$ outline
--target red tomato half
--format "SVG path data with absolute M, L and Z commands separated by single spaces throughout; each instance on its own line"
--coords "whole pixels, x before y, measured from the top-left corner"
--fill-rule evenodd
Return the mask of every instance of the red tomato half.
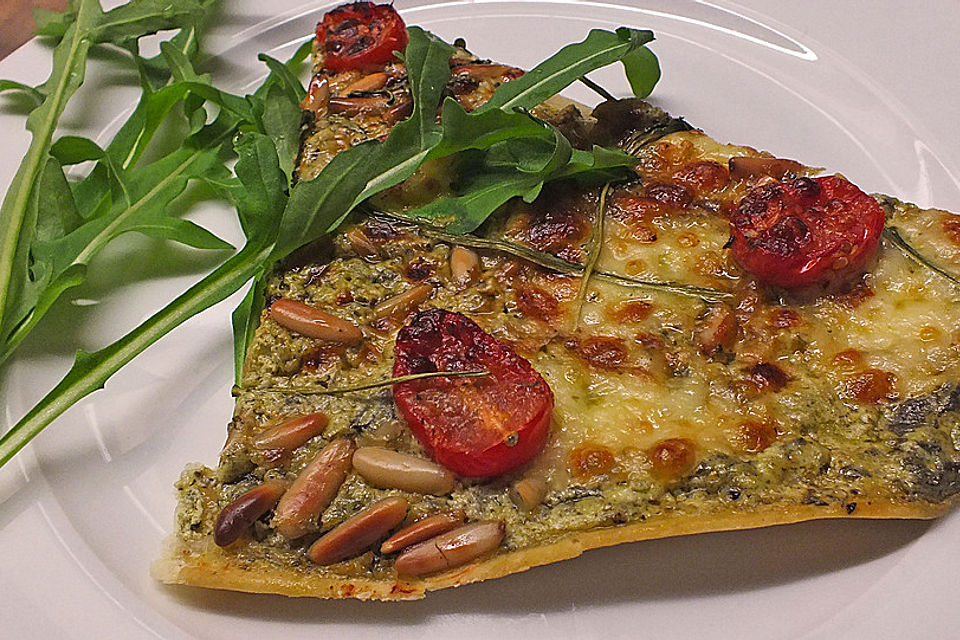
M 331 71 L 362 69 L 386 64 L 394 60 L 393 51 L 404 51 L 408 42 L 408 36 L 404 22 L 390 4 L 376 5 L 369 2 L 358 2 L 340 6 L 328 12 L 317 26 L 316 38 L 324 53 L 324 66 Z
M 430 378 L 393 385 L 393 395 L 399 411 L 417 437 L 437 462 L 465 477 L 490 477 L 515 469 L 530 461 L 542 448 L 548 433 L 554 404 L 553 394 L 546 382 L 527 361 L 464 315 L 443 310 L 433 309 L 419 313 L 398 333 L 393 374 L 397 376 L 428 372 L 486 370 L 491 375 L 474 378 Z
M 837 175 L 813 179 L 804 177 L 792 181 L 765 185 L 754 190 L 745 197 L 731 216 L 732 253 L 739 265 L 765 283 L 785 288 L 793 288 L 816 284 L 825 284 L 862 273 L 869 259 L 876 253 L 885 222 L 884 211 L 877 201 L 846 180 Z

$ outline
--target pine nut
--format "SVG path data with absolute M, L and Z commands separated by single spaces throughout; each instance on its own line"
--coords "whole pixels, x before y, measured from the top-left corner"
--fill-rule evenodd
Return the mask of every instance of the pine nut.
M 383 115 L 383 119 L 386 124 L 393 124 L 407 118 L 411 115 L 413 107 L 413 100 L 408 96 L 402 97 Z
M 285 328 L 309 337 L 332 342 L 353 345 L 362 341 L 362 333 L 358 327 L 347 321 L 316 308 L 294 300 L 282 299 L 274 302 L 269 309 L 269 314 L 272 319 Z
M 382 72 L 378 72 L 363 76 L 343 89 L 343 94 L 348 95 L 353 92 L 358 91 L 373 91 L 378 90 L 384 87 L 389 79 L 389 75 Z
M 505 78 L 513 79 L 523 74 L 522 71 L 516 68 L 498 64 L 467 64 L 456 67 L 451 71 L 454 76 L 468 75 L 476 81 L 491 80 L 501 80 Z
M 269 481 L 246 492 L 231 502 L 221 510 L 214 527 L 214 542 L 220 547 L 226 546 L 236 541 L 253 523 L 274 506 L 283 494 L 286 488 L 285 484 L 279 481 Z
M 330 504 L 344 481 L 350 468 L 350 460 L 355 447 L 351 440 L 342 437 L 332 441 L 304 468 L 290 487 L 280 500 L 276 510 L 273 526 L 285 537 L 289 539 L 298 538 L 314 530 L 316 520 Z
M 454 284 L 460 289 L 464 289 L 476 282 L 479 277 L 480 272 L 478 255 L 473 251 L 467 248 L 460 246 L 454 246 L 450 252 L 449 261 L 451 272 L 451 278 Z
M 409 575 L 422 575 L 462 565 L 498 547 L 505 534 L 505 524 L 501 521 L 483 521 L 465 525 L 419 544 L 404 551 L 396 560 L 395 567 L 398 573 Z
M 444 495 L 450 493 L 454 488 L 456 481 L 452 472 L 426 459 L 378 447 L 361 447 L 353 454 L 353 467 L 369 483 L 381 488 L 401 490 L 434 495 Z
M 308 551 L 308 557 L 312 562 L 322 565 L 332 564 L 363 552 L 404 520 L 408 506 L 407 500 L 397 497 L 390 497 L 375 503 L 336 527 L 313 543 Z
M 400 318 L 405 316 L 411 311 L 430 298 L 434 290 L 432 286 L 424 283 L 415 286 L 402 293 L 380 302 L 374 308 L 374 317 L 379 318 L 389 317 Z
M 547 488 L 545 483 L 538 478 L 528 477 L 519 480 L 513 484 L 509 491 L 509 495 L 512 501 L 523 511 L 529 511 L 540 505 L 546 494 Z
M 326 77 L 319 75 L 313 77 L 309 85 L 307 93 L 300 106 L 303 110 L 316 112 L 317 114 L 322 115 L 326 113 L 330 94 L 329 84 Z
M 346 116 L 355 116 L 363 114 L 380 114 L 386 111 L 390 105 L 390 97 L 379 95 L 371 97 L 331 97 L 329 100 L 329 112 L 335 114 L 340 114 Z
M 366 258 L 370 258 L 379 255 L 380 251 L 377 245 L 367 237 L 362 228 L 355 226 L 346 232 L 344 235 L 353 250 L 360 256 Z
M 312 438 L 322 433 L 329 421 L 326 415 L 319 412 L 292 418 L 283 422 L 256 435 L 252 440 L 253 447 L 265 453 L 266 457 L 272 461 L 276 461 L 289 456 L 294 451 Z
M 449 531 L 464 523 L 466 518 L 465 513 L 460 509 L 428 516 L 402 529 L 386 540 L 381 547 L 381 553 L 391 553 L 396 552 L 423 541 Z

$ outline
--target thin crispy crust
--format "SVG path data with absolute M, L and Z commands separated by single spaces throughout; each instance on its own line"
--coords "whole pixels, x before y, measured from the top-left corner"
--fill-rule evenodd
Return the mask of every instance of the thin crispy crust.
M 506 553 L 424 578 L 401 578 L 395 581 L 358 578 L 345 579 L 331 578 L 278 566 L 262 561 L 239 564 L 235 556 L 225 552 L 208 540 L 191 544 L 175 536 L 168 538 L 163 555 L 150 568 L 154 578 L 168 584 L 180 584 L 253 593 L 267 593 L 298 597 L 335 598 L 355 598 L 363 600 L 411 600 L 423 598 L 426 592 L 468 584 L 524 571 L 534 567 L 577 557 L 587 550 L 631 542 L 700 533 L 757 528 L 820 519 L 846 518 L 887 519 L 929 519 L 937 517 L 949 509 L 950 504 L 904 503 L 860 499 L 854 516 L 842 506 L 790 505 L 769 505 L 750 512 L 735 511 L 719 514 L 667 514 L 639 523 L 571 533 L 551 543 Z

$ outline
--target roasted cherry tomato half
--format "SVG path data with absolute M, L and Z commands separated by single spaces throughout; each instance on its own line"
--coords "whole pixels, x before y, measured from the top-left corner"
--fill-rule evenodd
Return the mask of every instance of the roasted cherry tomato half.
M 332 71 L 339 71 L 369 68 L 386 64 L 394 60 L 393 51 L 404 51 L 408 42 L 408 36 L 404 22 L 390 4 L 376 5 L 369 2 L 358 2 L 340 6 L 328 12 L 317 26 L 316 39 L 324 54 L 324 67 Z
M 397 376 L 428 372 L 485 370 L 490 374 L 483 377 L 434 377 L 393 385 L 394 398 L 400 413 L 420 441 L 437 462 L 465 477 L 490 477 L 518 468 L 533 459 L 542 448 L 547 436 L 554 405 L 553 395 L 548 385 L 529 363 L 508 346 L 487 333 L 463 314 L 434 309 L 419 313 L 398 333 L 393 374 Z
M 736 263 L 765 283 L 784 288 L 794 288 L 817 284 L 828 285 L 860 274 L 877 250 L 885 221 L 884 211 L 877 201 L 838 175 L 813 179 L 805 177 L 790 181 L 764 185 L 748 193 L 731 216 L 732 252 Z

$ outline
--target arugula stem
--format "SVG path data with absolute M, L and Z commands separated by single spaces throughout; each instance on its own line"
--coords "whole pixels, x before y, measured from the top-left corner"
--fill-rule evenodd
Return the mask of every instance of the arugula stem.
M 606 100 L 611 101 L 615 101 L 616 97 L 605 89 L 605 88 L 593 81 L 584 75 L 578 78 L 579 81 Z

